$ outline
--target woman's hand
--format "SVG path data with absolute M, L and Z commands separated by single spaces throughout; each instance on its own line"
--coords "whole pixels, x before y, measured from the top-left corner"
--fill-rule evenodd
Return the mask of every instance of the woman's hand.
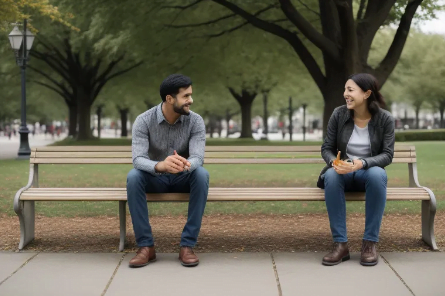
M 354 160 L 353 163 L 343 162 L 339 162 L 339 164 L 337 165 L 333 165 L 335 171 L 339 174 L 346 174 L 359 170 L 363 168 L 363 164 L 361 160 Z
M 342 162 L 338 162 L 338 165 L 333 165 L 335 171 L 339 174 L 347 174 L 353 172 L 353 165 L 352 163 Z
M 359 159 L 355 159 L 357 160 L 353 160 L 354 171 L 357 171 L 363 168 L 363 162 Z

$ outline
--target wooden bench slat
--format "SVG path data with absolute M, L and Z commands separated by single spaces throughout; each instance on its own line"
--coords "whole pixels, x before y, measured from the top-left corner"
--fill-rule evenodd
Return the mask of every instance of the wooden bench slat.
M 320 158 L 205 158 L 204 164 L 325 164 L 324 160 Z M 132 164 L 132 158 L 101 158 L 95 157 L 97 158 L 30 158 L 30 164 Z M 392 163 L 415 163 L 417 159 L 413 158 L 394 158 Z
M 310 195 L 302 197 L 296 196 L 258 196 L 256 195 L 240 196 L 212 195 L 209 194 L 208 201 L 324 201 L 324 195 Z M 25 196 L 20 200 L 47 201 L 122 201 L 126 200 L 126 196 L 86 196 L 78 197 L 74 196 L 60 197 L 56 199 L 42 196 L 43 197 L 29 197 Z M 182 194 L 183 196 L 179 194 L 166 194 L 162 195 L 158 194 L 154 194 L 147 197 L 147 201 L 156 202 L 175 202 L 188 201 L 188 194 Z M 414 195 L 410 196 L 388 195 L 386 200 L 429 200 L 429 196 L 422 196 Z M 350 194 L 346 194 L 346 201 L 365 201 L 365 195 L 357 196 Z
M 60 159 L 66 158 L 71 159 L 76 159 L 113 158 L 122 158 L 131 160 L 132 156 L 132 152 L 111 152 L 105 151 L 103 152 L 33 152 L 31 156 L 35 163 L 39 159 Z M 247 158 L 249 159 L 270 158 L 272 153 L 266 152 L 261 153 L 255 152 L 256 153 L 248 152 L 205 152 L 205 159 L 216 159 L 227 158 L 232 159 Z M 303 152 L 273 152 L 273 158 L 280 158 L 293 159 L 298 158 L 321 159 L 320 152 L 315 153 Z M 400 158 L 415 158 L 412 152 L 396 152 L 393 159 Z
M 320 146 L 206 146 L 206 152 L 320 152 L 321 148 Z M 41 147 L 33 148 L 32 151 L 41 152 L 131 152 L 131 146 L 47 146 L 45 147 Z M 395 152 L 408 152 L 415 151 L 415 147 L 407 145 L 395 145 Z
M 132 164 L 132 159 L 130 158 L 74 158 L 36 158 L 32 159 L 31 157 L 30 162 L 32 164 Z
M 75 151 L 57 152 L 47 152 L 49 151 L 42 152 L 38 151 L 35 155 L 36 158 L 99 158 L 132 158 L 132 151 L 126 151 L 120 152 L 116 151 L 110 152 L 112 151 L 94 151 L 92 152 L 80 151 L 73 152 Z
M 265 188 L 209 188 L 208 201 L 228 200 L 232 201 L 241 200 L 266 200 L 275 201 L 286 200 L 301 200 L 305 201 L 318 200 L 324 200 L 324 191 L 317 188 L 278 188 L 269 187 Z M 67 188 L 32 188 L 22 193 L 21 200 L 52 201 L 64 201 L 68 200 L 75 201 L 105 201 L 126 200 L 126 188 L 117 188 L 102 190 L 104 188 L 78 188 L 75 190 L 66 191 Z M 430 200 L 428 192 L 422 188 L 387 188 L 387 200 Z M 164 194 L 147 194 L 148 201 L 187 201 L 189 194 L 177 193 L 166 193 Z M 365 200 L 365 193 L 362 192 L 347 192 L 347 200 Z
M 131 146 L 46 146 L 44 147 L 38 147 L 32 148 L 33 151 L 40 152 L 95 152 L 99 151 L 118 152 L 131 152 L 132 150 Z
M 213 187 L 208 190 L 213 191 L 223 190 L 225 192 L 239 192 L 240 190 L 253 191 L 258 191 L 260 192 L 265 190 L 284 191 L 288 190 L 297 191 L 311 191 L 309 190 L 317 191 L 317 192 L 322 190 L 318 188 L 308 187 L 235 187 L 225 188 Z M 31 188 L 24 192 L 29 193 L 46 192 L 57 191 L 73 191 L 77 192 L 88 191 L 99 191 L 97 192 L 106 191 L 118 191 L 116 192 L 126 191 L 126 188 L 116 187 L 98 188 L 100 187 L 84 188 L 75 188 L 77 187 L 69 188 L 50 188 L 41 187 L 37 188 Z M 424 192 L 425 190 L 421 187 L 391 187 L 386 190 L 393 192 L 406 191 L 411 192 Z

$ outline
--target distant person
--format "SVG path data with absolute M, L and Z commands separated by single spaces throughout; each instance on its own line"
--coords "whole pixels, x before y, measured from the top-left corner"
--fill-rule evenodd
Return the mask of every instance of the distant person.
M 49 127 L 49 132 L 51 135 L 53 140 L 54 140 L 55 128 L 55 127 L 52 123 Z
M 48 126 L 46 125 L 42 125 L 42 127 L 41 127 L 43 132 L 45 136 L 45 140 L 46 138 L 47 133 L 48 135 Z
M 5 132 L 9 139 L 10 141 L 11 139 L 11 134 L 12 136 L 11 128 L 8 124 L 5 128 Z
M 362 243 L 360 263 L 365 266 L 372 266 L 378 263 L 378 255 L 376 247 L 379 240 L 379 233 L 386 202 L 387 184 L 387 175 L 384 168 L 393 162 L 395 135 L 394 131 L 395 125 L 394 119 L 390 113 L 384 109 L 385 103 L 383 98 L 379 91 L 377 80 L 372 75 L 360 73 L 350 76 L 345 85 L 344 96 L 346 104 L 335 109 L 328 123 L 326 136 L 321 149 L 322 157 L 328 165 L 322 170 L 317 186 L 324 189 L 325 198 L 334 244 L 333 250 L 323 258 L 322 263 L 326 265 L 335 265 L 350 259 L 347 241 L 345 192 L 353 191 L 366 192 L 366 214 L 365 229 Z M 344 162 L 335 162 L 337 153 Z
M 130 171 L 127 177 L 127 198 L 137 244 L 139 248 L 136 255 L 129 263 L 129 267 L 142 267 L 156 260 L 156 255 L 151 227 L 149 221 L 146 193 L 167 193 L 171 192 L 190 193 L 187 221 L 183 230 L 180 243 L 179 260 L 183 266 L 192 267 L 199 264 L 199 260 L 193 250 L 197 242 L 207 198 L 209 185 L 209 174 L 203 166 L 206 137 L 206 129 L 202 116 L 189 110 L 193 102 L 192 95 L 192 82 L 190 78 L 179 74 L 175 74 L 167 77 L 160 86 L 161 103 L 138 116 L 133 124 L 132 139 L 132 156 L 134 169 Z

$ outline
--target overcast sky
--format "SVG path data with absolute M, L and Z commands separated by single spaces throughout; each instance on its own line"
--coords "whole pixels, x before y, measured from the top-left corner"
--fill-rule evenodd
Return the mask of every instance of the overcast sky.
M 425 22 L 422 22 L 419 26 L 422 31 L 428 33 L 437 33 L 444 34 L 445 36 L 445 11 L 440 11 L 442 12 L 437 13 L 437 19 Z M 445 0 L 440 2 L 445 3 Z

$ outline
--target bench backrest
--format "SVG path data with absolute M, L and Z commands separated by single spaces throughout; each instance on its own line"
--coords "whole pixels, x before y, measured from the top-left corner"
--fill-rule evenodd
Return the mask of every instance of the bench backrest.
M 321 150 L 321 146 L 206 146 L 205 153 L 205 164 L 323 164 L 324 162 L 320 154 Z M 33 148 L 31 153 L 30 160 L 30 164 L 132 164 L 132 158 L 131 146 L 51 146 L 49 147 L 43 147 Z M 402 145 L 397 145 L 395 148 L 393 163 L 416 163 L 416 154 L 414 146 Z

